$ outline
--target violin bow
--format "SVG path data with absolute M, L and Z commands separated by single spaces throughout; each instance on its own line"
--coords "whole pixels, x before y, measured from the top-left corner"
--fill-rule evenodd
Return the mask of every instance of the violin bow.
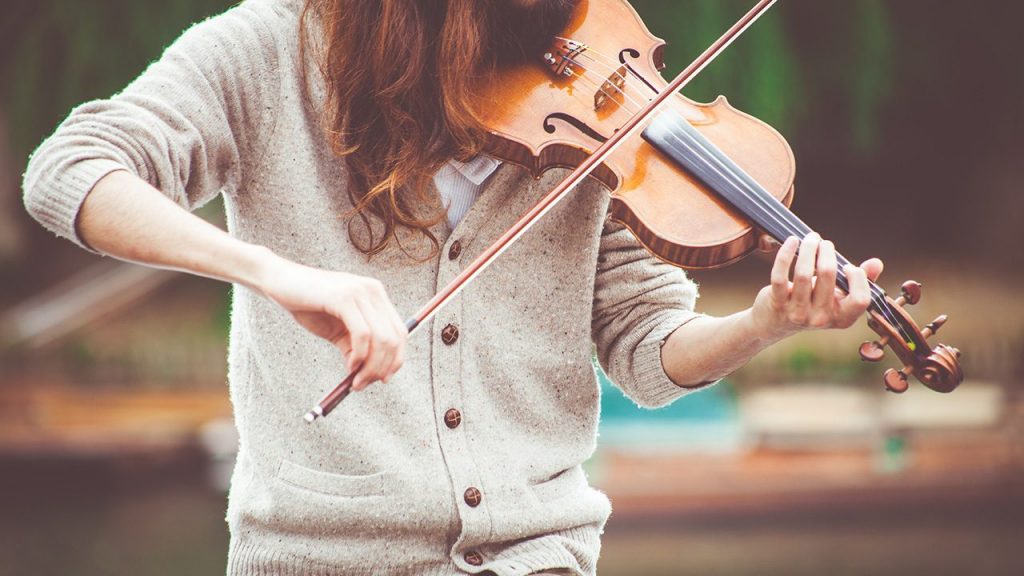
M 490 246 L 469 264 L 463 271 L 405 322 L 409 336 L 414 333 L 465 288 L 471 282 L 599 166 L 628 138 L 634 135 L 642 129 L 644 121 L 650 118 L 670 97 L 688 84 L 771 7 L 775 4 L 778 0 L 760 0 L 757 4 L 681 72 L 673 81 L 627 121 L 614 135 L 610 137 Z M 349 373 L 346 378 L 320 400 L 303 418 L 310 423 L 328 415 L 350 394 L 353 381 L 362 366 L 358 366 Z

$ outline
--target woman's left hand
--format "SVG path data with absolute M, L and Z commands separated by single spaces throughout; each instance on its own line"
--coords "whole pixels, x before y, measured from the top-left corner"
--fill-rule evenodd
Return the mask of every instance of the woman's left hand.
M 837 262 L 834 243 L 822 239 L 814 232 L 801 241 L 794 237 L 788 238 L 777 253 L 771 275 L 771 285 L 760 290 L 752 308 L 753 319 L 764 338 L 776 340 L 804 330 L 836 328 L 849 328 L 866 311 L 870 303 L 869 279 L 873 281 L 882 273 L 883 263 L 875 257 L 858 266 L 848 265 L 843 270 L 849 282 L 849 295 L 836 288 Z M 790 280 L 790 268 L 794 271 Z

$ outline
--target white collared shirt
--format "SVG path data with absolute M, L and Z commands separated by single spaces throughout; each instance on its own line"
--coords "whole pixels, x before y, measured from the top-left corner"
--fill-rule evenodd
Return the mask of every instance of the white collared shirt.
M 479 155 L 466 162 L 452 160 L 438 171 L 433 178 L 436 187 L 440 195 L 443 204 L 447 209 L 447 218 L 450 228 L 454 230 L 457 225 L 464 217 L 480 193 L 483 184 L 497 169 L 501 165 L 500 161 L 485 155 Z

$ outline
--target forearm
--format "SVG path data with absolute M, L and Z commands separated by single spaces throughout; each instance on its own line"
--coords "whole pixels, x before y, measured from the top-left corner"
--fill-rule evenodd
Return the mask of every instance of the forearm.
M 404 363 L 404 347 L 408 332 L 380 282 L 346 273 L 319 269 L 296 263 L 276 255 L 267 248 L 243 242 L 180 207 L 146 182 L 125 171 L 118 171 L 105 176 L 94 186 L 82 205 L 76 224 L 79 237 L 93 249 L 118 258 L 157 267 L 177 270 L 245 285 L 285 308 L 299 324 L 338 347 L 345 356 L 349 371 L 359 370 L 352 389 L 359 390 L 378 380 L 386 381 Z
M 882 269 L 882 263 L 876 259 L 867 260 L 861 267 L 845 266 L 844 271 L 849 286 L 848 295 L 836 288 L 837 260 L 832 242 L 821 240 L 817 233 L 811 233 L 801 241 L 791 237 L 781 246 L 772 269 L 771 284 L 759 292 L 751 308 L 724 318 L 698 317 L 680 327 L 669 336 L 662 348 L 662 362 L 668 376 L 680 386 L 692 386 L 718 379 L 738 369 L 763 349 L 789 336 L 805 330 L 850 327 L 865 312 L 871 302 L 868 280 L 877 278 Z M 791 268 L 793 272 L 793 281 L 788 281 Z
M 121 259 L 156 267 L 181 271 L 245 285 L 252 288 L 257 287 L 268 263 L 275 257 L 268 249 L 237 240 L 222 230 L 180 207 L 146 182 L 125 171 L 116 171 L 100 180 L 86 198 L 79 213 L 77 227 L 80 237 L 95 250 Z
M 726 317 L 699 316 L 674 331 L 665 341 L 661 355 L 663 367 L 670 378 L 681 387 L 692 387 L 719 379 L 733 372 L 745 364 L 758 353 L 781 339 L 782 335 L 770 335 L 758 327 L 750 308 Z

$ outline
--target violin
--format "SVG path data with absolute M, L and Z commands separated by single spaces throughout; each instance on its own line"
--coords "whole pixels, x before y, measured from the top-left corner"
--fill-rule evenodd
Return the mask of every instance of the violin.
M 670 83 L 662 77 L 664 41 L 652 35 L 627 0 L 578 0 L 567 26 L 534 61 L 503 67 L 479 86 L 480 115 L 490 132 L 486 153 L 525 168 L 537 176 L 555 167 L 574 170 L 405 324 L 411 334 L 588 175 L 595 178 L 611 191 L 610 217 L 626 226 L 655 257 L 687 269 L 719 268 L 737 262 L 760 245 L 765 236 L 781 243 L 791 235 L 802 239 L 813 231 L 789 209 L 794 196 L 795 158 L 786 140 L 771 126 L 732 107 L 723 96 L 708 104 L 694 102 L 677 93 L 777 0 L 760 0 L 747 14 Z M 949 393 L 963 381 L 959 350 L 941 343 L 931 348 L 927 342 L 947 320 L 943 314 L 921 329 L 904 308 L 920 301 L 921 284 L 908 280 L 895 300 L 872 281 L 867 324 L 880 338 L 862 344 L 858 353 L 864 361 L 879 362 L 889 347 L 903 366 L 885 371 L 885 388 L 898 394 L 908 389 L 911 375 L 933 391 Z M 348 393 L 356 369 L 305 416 L 309 423 L 331 411 Z M 850 262 L 838 253 L 837 287 L 848 293 L 849 283 L 841 268 Z

